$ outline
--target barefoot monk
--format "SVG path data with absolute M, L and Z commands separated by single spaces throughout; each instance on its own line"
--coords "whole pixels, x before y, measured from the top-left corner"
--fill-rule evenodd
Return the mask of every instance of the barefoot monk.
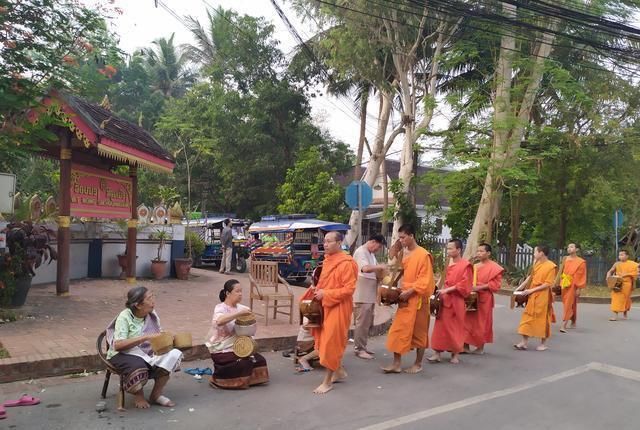
M 344 253 L 341 248 L 343 236 L 340 232 L 328 232 L 324 238 L 324 248 L 325 256 L 322 272 L 315 291 L 314 298 L 322 303 L 323 315 L 322 328 L 312 329 L 321 365 L 327 370 L 322 384 L 313 391 L 317 394 L 323 394 L 333 389 L 333 382 L 346 378 L 346 373 L 342 365 L 342 359 L 347 344 L 349 327 L 351 322 L 353 307 L 353 296 L 358 275 L 358 267 L 352 257 Z
M 400 303 L 388 335 L 386 346 L 389 351 L 393 352 L 394 358 L 392 364 L 381 369 L 386 373 L 401 373 L 401 356 L 412 349 L 416 349 L 416 359 L 413 365 L 404 371 L 408 373 L 417 373 L 421 371 L 424 352 L 428 345 L 429 313 L 429 296 L 433 293 L 435 286 L 433 271 L 433 259 L 430 253 L 416 243 L 415 236 L 415 231 L 412 225 L 405 224 L 399 228 L 399 240 L 404 248 L 402 262 L 403 269 L 402 290 L 400 297 Z
M 630 260 L 628 251 L 620 249 L 618 257 L 619 259 L 607 273 L 608 277 L 614 274 L 622 278 L 622 286 L 620 291 L 611 290 L 611 310 L 613 314 L 609 321 L 616 321 L 620 312 L 622 312 L 624 319 L 627 319 L 629 311 L 631 307 L 631 295 L 635 281 L 638 276 L 638 263 Z
M 446 351 L 452 352 L 451 363 L 455 364 L 459 363 L 458 354 L 462 352 L 465 339 L 465 319 L 466 315 L 465 298 L 471 293 L 473 272 L 471 263 L 462 257 L 462 241 L 453 238 L 447 245 L 447 254 L 449 261 L 445 274 L 444 288 L 440 292 L 442 307 L 440 316 L 436 319 L 432 336 L 432 348 L 436 353 L 427 360 L 431 362 L 441 362 L 441 352 Z
M 466 336 L 465 345 L 465 351 L 477 354 L 484 354 L 484 344 L 493 343 L 493 321 L 494 293 L 500 289 L 504 270 L 500 265 L 490 259 L 492 249 L 490 245 L 482 242 L 478 247 L 476 254 L 478 261 L 473 268 L 473 291 L 478 294 L 477 311 L 467 313 L 465 317 Z M 473 351 L 469 350 L 469 345 L 473 345 L 477 348 Z
M 528 298 L 527 304 L 522 315 L 518 330 L 518 332 L 522 337 L 522 341 L 514 345 L 514 348 L 520 350 L 526 350 L 528 346 L 529 337 L 536 337 L 541 339 L 541 343 L 535 350 L 542 351 L 548 349 L 546 342 L 551 335 L 551 323 L 555 321 L 555 316 L 553 310 L 553 297 L 551 288 L 555 280 L 557 268 L 555 263 L 548 259 L 549 248 L 545 245 L 537 245 L 534 250 L 534 265 L 531 275 L 531 279 L 527 278 L 523 284 L 528 284 L 528 288 L 524 291 Z
M 571 322 L 570 328 L 575 328 L 577 319 L 577 300 L 580 295 L 580 291 L 586 287 L 587 279 L 586 261 L 577 255 L 578 250 L 580 249 L 578 245 L 574 243 L 570 243 L 567 247 L 568 256 L 563 261 L 560 282 L 563 306 L 563 320 L 561 332 L 566 333 L 567 326 L 570 320 Z

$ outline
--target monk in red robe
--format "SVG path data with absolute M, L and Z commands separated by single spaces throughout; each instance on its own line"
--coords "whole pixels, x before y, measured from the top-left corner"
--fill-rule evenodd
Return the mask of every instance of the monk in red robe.
M 386 346 L 389 351 L 393 352 L 394 359 L 392 364 L 381 369 L 386 373 L 401 373 L 401 357 L 412 349 L 416 349 L 416 361 L 404 372 L 414 374 L 421 371 L 424 352 L 428 345 L 429 313 L 429 298 L 435 288 L 433 272 L 433 259 L 430 253 L 418 245 L 415 239 L 415 231 L 412 225 L 406 225 L 399 227 L 399 240 L 404 248 L 402 262 L 403 269 L 402 288 L 399 306 L 388 334 Z
M 567 325 L 571 320 L 571 328 L 575 328 L 577 320 L 577 302 L 580 295 L 580 291 L 586 287 L 587 281 L 587 270 L 586 261 L 577 255 L 578 250 L 580 249 L 578 245 L 574 243 L 570 243 L 567 248 L 568 256 L 564 259 L 559 283 L 561 287 L 561 293 L 563 305 L 563 322 L 559 332 L 566 333 Z
M 455 239 L 447 243 L 447 254 L 449 258 L 449 264 L 446 270 L 444 288 L 439 291 L 442 305 L 440 316 L 436 319 L 432 337 L 431 347 L 435 351 L 434 355 L 427 359 L 431 362 L 440 362 L 442 351 L 448 351 L 452 353 L 451 363 L 455 364 L 459 363 L 458 354 L 463 351 L 465 336 L 465 298 L 471 293 L 473 273 L 471 262 L 462 258 L 462 241 Z
M 352 317 L 353 305 L 352 297 L 355 291 L 358 272 L 358 267 L 352 257 L 344 253 L 341 248 L 343 237 L 340 232 L 330 232 L 325 235 L 324 242 L 325 257 L 320 278 L 315 289 L 314 298 L 322 303 L 323 313 L 322 327 L 311 330 L 315 340 L 315 349 L 319 352 L 320 364 L 327 370 L 322 384 L 313 391 L 317 394 L 325 394 L 333 388 L 333 382 L 346 378 L 347 374 L 342 365 L 342 358 L 346 348 L 348 339 L 348 332 Z
M 466 333 L 465 344 L 465 352 L 469 352 L 475 354 L 484 354 L 484 344 L 493 343 L 493 321 L 494 293 L 500 289 L 504 270 L 500 265 L 490 259 L 492 250 L 490 245 L 482 242 L 478 247 L 476 254 L 477 262 L 473 267 L 473 291 L 478 294 L 477 311 L 471 312 L 467 312 L 465 318 L 465 329 Z M 468 345 L 473 345 L 477 348 L 471 352 Z

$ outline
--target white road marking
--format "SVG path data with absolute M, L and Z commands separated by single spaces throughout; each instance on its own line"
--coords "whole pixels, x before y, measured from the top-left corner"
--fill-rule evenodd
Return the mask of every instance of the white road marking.
M 582 366 L 542 378 L 538 380 L 513 387 L 484 394 L 472 397 L 456 402 L 436 407 L 375 424 L 361 428 L 360 430 L 387 430 L 431 417 L 490 400 L 511 395 L 519 392 L 588 372 L 592 370 L 613 375 L 640 382 L 640 372 L 629 369 L 618 367 L 596 362 L 593 362 Z
M 640 372 L 633 370 L 610 365 L 602 363 L 591 363 L 590 365 L 592 369 L 601 372 L 613 375 L 640 382 Z

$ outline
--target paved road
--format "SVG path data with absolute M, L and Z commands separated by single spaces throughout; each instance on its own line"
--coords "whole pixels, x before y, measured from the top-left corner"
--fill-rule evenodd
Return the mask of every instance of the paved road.
M 170 383 L 167 394 L 179 404 L 170 411 L 156 407 L 146 411 L 129 410 L 121 414 L 114 411 L 116 382 L 109 390 L 108 411 L 100 415 L 93 409 L 99 398 L 101 375 L 72 380 L 58 378 L 29 384 L 16 383 L 0 386 L 1 398 L 14 398 L 18 392 L 36 393 L 41 386 L 46 390 L 39 395 L 44 402 L 39 406 L 8 409 L 8 418 L 0 422 L 0 428 L 33 429 L 284 429 L 425 429 L 565 429 L 636 429 L 640 396 L 640 308 L 633 309 L 629 321 L 608 322 L 607 305 L 582 305 L 578 329 L 567 334 L 554 333 L 547 352 L 515 351 L 510 346 L 518 338 L 514 333 L 521 312 L 506 308 L 507 298 L 497 297 L 498 306 L 495 311 L 496 343 L 488 347 L 485 357 L 465 356 L 458 367 L 448 363 L 425 364 L 425 371 L 417 375 L 383 375 L 378 367 L 390 358 L 384 351 L 384 338 L 374 339 L 372 345 L 378 359 L 368 362 L 354 358 L 350 348 L 345 360 L 350 379 L 325 396 L 312 395 L 311 391 L 320 381 L 321 373 L 293 374 L 291 362 L 277 353 L 266 353 L 271 374 L 271 384 L 239 392 L 215 390 L 185 374 L 177 374 Z M 210 365 L 204 361 L 187 365 L 201 367 Z

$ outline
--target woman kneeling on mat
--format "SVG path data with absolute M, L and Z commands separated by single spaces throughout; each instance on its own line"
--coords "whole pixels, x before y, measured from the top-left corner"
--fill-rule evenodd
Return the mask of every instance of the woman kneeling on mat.
M 109 347 L 107 358 L 113 366 L 125 376 L 125 390 L 134 396 L 136 408 L 150 408 L 150 402 L 167 407 L 174 407 L 175 403 L 163 395 L 163 390 L 170 377 L 171 372 L 178 370 L 182 359 L 182 352 L 175 348 L 162 355 L 155 355 L 152 350 L 149 341 L 161 333 L 160 319 L 154 310 L 155 303 L 153 294 L 144 287 L 136 287 L 128 291 L 126 307 L 109 325 L 106 331 L 106 336 Z M 145 400 L 143 388 L 149 379 L 155 379 L 154 386 L 149 397 L 149 401 Z
M 236 335 L 236 319 L 253 315 L 248 307 L 240 304 L 242 297 L 242 288 L 237 280 L 232 279 L 225 282 L 224 287 L 220 292 L 219 296 L 221 303 L 215 306 L 211 328 L 208 335 L 206 344 L 210 351 L 214 366 L 214 371 L 210 383 L 215 387 L 229 389 L 245 389 L 252 385 L 262 384 L 269 381 L 269 377 L 267 365 L 265 358 L 253 350 L 245 354 L 238 350 L 243 339 L 253 343 L 248 337 Z

